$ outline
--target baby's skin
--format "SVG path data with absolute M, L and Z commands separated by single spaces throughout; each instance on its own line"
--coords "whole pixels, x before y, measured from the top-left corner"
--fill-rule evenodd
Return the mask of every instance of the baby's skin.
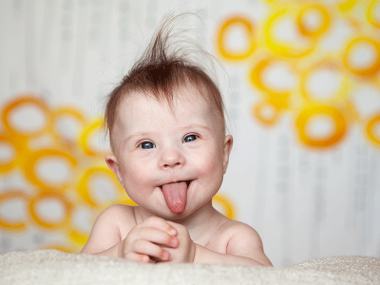
M 212 199 L 219 190 L 228 165 L 229 157 L 232 146 L 232 137 L 225 134 L 221 118 L 212 104 L 202 97 L 199 90 L 190 85 L 175 91 L 172 107 L 165 101 L 159 101 L 142 93 L 135 92 L 123 98 L 118 109 L 113 135 L 114 155 L 106 156 L 106 161 L 129 196 L 139 206 L 114 205 L 103 211 L 96 220 L 87 243 L 81 252 L 89 254 L 97 254 L 123 258 L 146 263 L 159 262 L 221 263 L 255 265 L 272 265 L 263 250 L 261 239 L 255 230 L 246 224 L 229 219 L 212 207 Z

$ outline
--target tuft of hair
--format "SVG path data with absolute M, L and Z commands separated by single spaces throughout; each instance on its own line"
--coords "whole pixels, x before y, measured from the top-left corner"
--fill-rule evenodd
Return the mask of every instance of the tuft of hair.
M 213 105 L 220 116 L 225 130 L 224 104 L 221 93 L 217 85 L 211 77 L 207 74 L 206 69 L 200 63 L 190 59 L 196 54 L 211 58 L 212 56 L 198 46 L 193 42 L 183 39 L 183 31 L 179 34 L 174 34 L 173 29 L 177 27 L 179 21 L 187 17 L 189 13 L 176 16 L 170 15 L 165 17 L 149 44 L 138 61 L 133 65 L 131 69 L 118 86 L 108 95 L 105 113 L 105 123 L 109 133 L 111 144 L 111 149 L 114 149 L 112 136 L 114 123 L 118 112 L 118 107 L 122 99 L 134 92 L 139 92 L 145 95 L 153 98 L 159 101 L 166 100 L 170 107 L 172 108 L 173 97 L 174 91 L 180 88 L 192 86 L 197 88 L 206 101 Z

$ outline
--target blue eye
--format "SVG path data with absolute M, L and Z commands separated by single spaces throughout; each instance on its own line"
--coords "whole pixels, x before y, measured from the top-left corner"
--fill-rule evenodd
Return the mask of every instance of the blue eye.
M 197 138 L 198 140 L 198 136 L 196 135 L 189 135 L 184 138 L 184 142 L 191 142 L 196 140 Z
M 151 142 L 144 142 L 140 144 L 139 147 L 143 149 L 148 149 L 155 148 L 155 145 Z

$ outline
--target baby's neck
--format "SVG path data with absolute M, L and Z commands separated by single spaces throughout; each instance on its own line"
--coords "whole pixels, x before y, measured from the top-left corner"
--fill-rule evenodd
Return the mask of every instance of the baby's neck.
M 205 243 L 205 237 L 209 236 L 210 232 L 216 231 L 220 226 L 223 223 L 228 219 L 216 210 L 213 207 L 211 203 L 209 203 L 190 215 L 182 218 L 174 219 L 168 219 L 175 223 L 181 224 L 186 227 L 190 235 L 194 242 L 201 244 Z M 139 206 L 134 208 L 136 223 L 140 223 L 144 220 L 149 217 L 153 216 L 155 215 Z
M 221 226 L 228 219 L 216 210 L 211 206 L 206 210 L 204 210 L 199 213 L 194 213 L 195 215 L 190 219 L 184 223 L 182 223 L 187 229 L 193 241 L 198 244 L 205 246 L 210 240 Z

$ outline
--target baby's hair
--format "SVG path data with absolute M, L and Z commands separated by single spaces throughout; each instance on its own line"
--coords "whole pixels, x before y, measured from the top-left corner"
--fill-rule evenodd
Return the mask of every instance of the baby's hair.
M 225 131 L 224 105 L 221 93 L 218 87 L 200 64 L 196 64 L 187 57 L 195 50 L 181 48 L 177 45 L 170 42 L 173 36 L 172 31 L 179 19 L 188 15 L 183 15 L 166 17 L 141 57 L 132 67 L 128 74 L 124 77 L 119 85 L 109 94 L 105 112 L 105 123 L 109 133 L 111 143 L 111 147 L 114 151 L 113 139 L 112 141 L 114 123 L 117 115 L 118 107 L 122 98 L 124 98 L 133 92 L 139 92 L 151 97 L 159 101 L 166 100 L 170 107 L 172 108 L 173 97 L 174 91 L 184 87 L 196 87 L 205 100 L 214 106 L 222 121 L 223 126 Z M 197 48 L 197 52 L 201 51 L 203 55 L 209 55 L 204 51 Z

